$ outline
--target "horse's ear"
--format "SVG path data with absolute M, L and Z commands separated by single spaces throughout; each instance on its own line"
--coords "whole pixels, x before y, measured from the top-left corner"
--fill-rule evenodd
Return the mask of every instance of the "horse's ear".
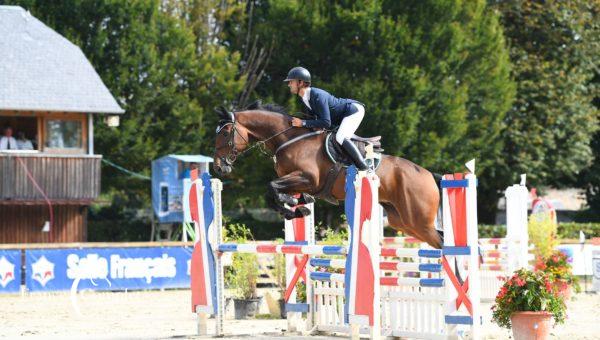
M 256 110 L 261 108 L 262 106 L 262 101 L 259 99 L 255 101 L 248 105 L 246 109 L 249 110 Z
M 226 117 L 225 114 L 226 111 L 225 111 L 223 106 L 219 106 L 214 108 L 215 113 L 217 113 L 218 117 L 222 119 Z
M 233 113 L 233 112 L 228 111 L 224 106 L 220 106 L 216 108 L 215 107 L 215 111 L 218 115 L 220 119 L 220 121 L 229 122 L 233 122 L 235 121 L 235 117 Z

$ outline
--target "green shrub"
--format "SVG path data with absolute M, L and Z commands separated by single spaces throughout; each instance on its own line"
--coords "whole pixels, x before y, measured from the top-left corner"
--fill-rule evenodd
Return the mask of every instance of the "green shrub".
M 600 223 L 587 223 L 565 222 L 561 222 L 558 226 L 558 239 L 579 239 L 579 230 L 583 231 L 587 238 L 600 237 Z
M 257 281 L 259 273 L 257 254 L 249 253 L 234 253 L 232 259 L 232 265 L 226 268 L 225 275 L 225 284 L 229 287 L 233 288 L 237 297 L 244 299 L 251 299 L 257 297 Z M 223 238 L 226 242 L 245 243 L 253 239 L 249 228 L 242 224 L 228 224 L 225 228 Z
M 533 214 L 529 216 L 528 228 L 529 242 L 534 243 L 534 254 L 538 257 L 546 258 L 551 255 L 558 243 L 557 236 L 557 224 L 546 214 Z
M 327 228 L 322 239 L 319 243 L 327 245 L 343 245 L 348 243 L 348 228 L 343 228 L 336 230 L 329 228 Z
M 600 237 L 600 223 L 595 223 L 589 222 L 585 223 L 577 222 L 559 222 L 557 232 L 557 236 L 559 240 L 564 239 L 579 239 L 579 230 L 583 231 L 587 238 Z M 479 224 L 478 229 L 480 238 L 502 238 L 506 236 L 506 225 L 489 225 Z
M 506 225 L 488 225 L 480 224 L 478 226 L 479 238 L 502 238 L 506 237 Z

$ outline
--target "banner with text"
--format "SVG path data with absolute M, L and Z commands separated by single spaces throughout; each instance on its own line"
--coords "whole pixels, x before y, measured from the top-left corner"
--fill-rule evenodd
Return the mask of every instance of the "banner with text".
M 150 289 L 173 288 L 190 288 L 190 264 L 192 247 L 140 247 L 138 248 L 99 248 L 25 250 L 26 266 L 26 287 L 28 291 L 80 290 L 84 289 L 103 290 Z

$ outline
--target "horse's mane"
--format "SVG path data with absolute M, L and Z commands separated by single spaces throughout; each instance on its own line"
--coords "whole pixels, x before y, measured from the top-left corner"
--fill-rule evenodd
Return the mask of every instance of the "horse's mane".
M 286 108 L 280 105 L 273 103 L 268 103 L 264 104 L 259 100 L 256 101 L 248 105 L 243 109 L 246 110 L 261 110 L 273 112 L 285 115 L 289 115 L 289 114 Z

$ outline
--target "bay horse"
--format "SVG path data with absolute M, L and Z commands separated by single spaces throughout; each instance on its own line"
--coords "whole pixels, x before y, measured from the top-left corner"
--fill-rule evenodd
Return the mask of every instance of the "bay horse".
M 267 203 L 287 219 L 308 215 L 308 209 L 289 210 L 284 204 L 293 205 L 299 201 L 291 195 L 301 194 L 305 203 L 311 199 L 310 194 L 320 196 L 333 163 L 327 155 L 325 149 L 326 134 L 317 132 L 307 128 L 291 128 L 290 123 L 292 117 L 284 112 L 275 112 L 266 105 L 257 109 L 229 112 L 222 108 L 217 111 L 220 119 L 215 140 L 214 169 L 217 174 L 222 175 L 231 172 L 236 158 L 257 145 L 262 145 L 274 155 L 274 168 L 279 177 L 269 183 L 267 194 Z M 435 228 L 435 221 L 440 202 L 439 189 L 432 173 L 408 160 L 390 155 L 382 155 L 381 162 L 375 171 L 380 178 L 379 202 L 387 212 L 389 225 L 436 248 L 442 248 L 443 236 Z M 341 170 L 334 179 L 330 194 L 337 200 L 343 200 L 345 196 L 345 170 Z

